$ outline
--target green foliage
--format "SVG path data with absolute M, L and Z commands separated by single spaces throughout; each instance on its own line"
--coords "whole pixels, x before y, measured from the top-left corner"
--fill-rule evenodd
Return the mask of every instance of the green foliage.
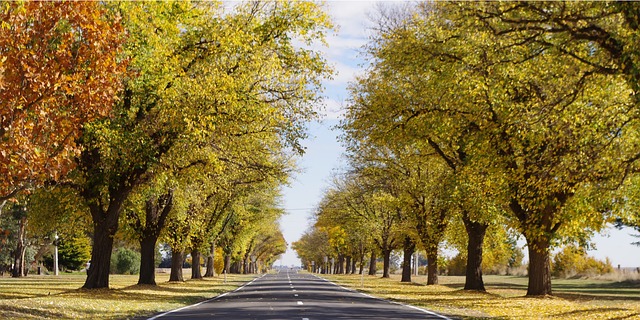
M 71 188 L 60 186 L 54 187 L 44 187 L 34 190 L 29 197 L 28 206 L 29 220 L 28 229 L 31 234 L 41 237 L 47 237 L 52 238 L 53 234 L 57 233 L 60 238 L 74 238 L 76 234 L 88 233 L 91 227 L 91 223 L 87 214 L 88 208 L 83 200 L 76 191 Z
M 140 262 L 140 254 L 136 251 L 123 247 L 118 249 L 112 254 L 111 261 L 111 273 L 118 274 L 136 274 L 139 272 Z
M 576 276 L 593 276 L 606 274 L 614 272 L 613 266 L 608 258 L 604 261 L 596 259 L 587 255 L 586 250 L 572 245 L 570 245 L 565 247 L 553 256 L 552 271 L 552 275 L 556 277 L 568 278 Z
M 454 257 L 452 258 L 447 261 L 447 275 L 454 276 L 461 276 L 465 275 L 466 271 L 466 267 L 467 261 L 466 256 L 460 253 L 459 253 Z
M 223 228 L 229 205 L 239 198 L 244 198 L 256 184 L 267 184 L 270 189 L 285 181 L 292 167 L 290 155 L 304 153 L 299 141 L 306 136 L 306 122 L 317 117 L 313 107 L 320 101 L 321 80 L 331 75 L 331 70 L 319 51 L 299 47 L 300 42 L 309 47 L 317 41 L 322 41 L 331 24 L 327 15 L 318 4 L 311 2 L 250 2 L 237 4 L 231 10 L 215 2 L 178 1 L 174 2 L 109 2 L 104 5 L 120 15 L 128 35 L 124 50 L 129 63 L 126 77 L 122 78 L 125 88 L 111 118 L 85 125 L 81 142 L 85 150 L 79 158 L 78 188 L 89 205 L 96 230 L 94 246 L 100 249 L 116 235 L 103 232 L 117 230 L 120 212 L 126 212 L 127 237 L 137 239 L 150 235 L 163 237 L 174 250 L 203 249 Z M 169 227 L 162 235 L 166 217 L 147 213 L 148 200 L 158 199 L 175 187 L 174 208 L 166 222 Z M 103 272 L 90 274 L 86 287 L 104 286 L 106 277 Z M 237 238 L 235 246 L 244 250 L 250 238 Z M 94 261 L 106 266 L 107 261 Z
M 13 256 L 12 254 L 15 249 L 17 242 L 16 236 L 18 229 L 19 222 L 14 218 L 12 214 L 8 214 L 5 210 L 1 216 L 0 214 L 0 272 L 7 272 L 11 266 L 13 262 Z M 8 209 L 5 206 L 4 210 Z
M 457 205 L 474 221 L 489 223 L 502 222 L 499 215 L 504 215 L 509 226 L 523 234 L 531 251 L 530 295 L 551 293 L 546 261 L 553 246 L 574 241 L 583 241 L 612 218 L 613 210 L 602 210 L 602 205 L 616 188 L 635 171 L 640 154 L 640 111 L 635 93 L 637 74 L 629 70 L 638 65 L 636 45 L 625 45 L 637 42 L 637 7 L 611 6 L 602 3 L 470 2 L 423 2 L 412 7 L 410 13 L 383 12 L 377 31 L 366 48 L 373 64 L 351 87 L 352 99 L 342 126 L 346 131 L 349 152 L 357 152 L 372 141 L 385 147 L 396 141 L 416 152 L 421 149 L 413 145 L 426 145 L 455 173 Z M 504 260 L 505 254 L 487 260 Z M 621 42 L 611 47 L 611 38 Z M 591 35 L 585 30 L 598 30 Z
M 293 249 L 301 260 L 302 264 L 308 268 L 311 268 L 313 261 L 313 265 L 319 267 L 324 260 L 324 256 L 328 256 L 331 251 L 328 240 L 328 235 L 325 231 L 318 228 L 311 228 L 305 231 L 298 241 L 293 242 L 292 247 Z
M 60 238 L 58 243 L 59 265 L 62 270 L 79 270 L 85 267 L 85 264 L 91 259 L 91 240 L 85 236 L 74 236 L 66 238 Z

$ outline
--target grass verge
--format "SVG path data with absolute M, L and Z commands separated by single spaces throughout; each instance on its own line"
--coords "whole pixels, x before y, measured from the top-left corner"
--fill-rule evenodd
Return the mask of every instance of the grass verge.
M 110 289 L 99 289 L 91 290 L 79 289 L 84 283 L 86 276 L 82 274 L 65 274 L 57 277 L 51 276 L 30 276 L 23 278 L 14 278 L 0 277 L 0 319 L 127 319 L 140 316 L 149 316 L 159 312 L 170 310 L 211 298 L 234 289 L 256 277 L 252 275 L 228 275 L 226 284 L 222 278 L 208 278 L 201 280 L 190 280 L 180 283 L 168 283 L 169 274 L 156 274 L 157 286 L 137 285 L 138 275 L 112 275 L 110 279 Z
M 428 286 L 418 283 L 399 283 L 400 276 L 393 276 L 389 279 L 383 279 L 379 277 L 365 276 L 363 285 L 360 275 L 326 275 L 325 278 L 347 287 L 390 300 L 421 307 L 455 318 L 466 319 L 634 319 L 640 319 L 640 282 L 620 282 L 597 280 L 553 280 L 554 297 L 532 298 L 526 297 L 527 278 L 504 276 L 484 276 L 487 293 L 463 291 L 465 277 L 439 277 L 440 285 Z M 420 276 L 417 281 L 424 282 L 424 276 Z

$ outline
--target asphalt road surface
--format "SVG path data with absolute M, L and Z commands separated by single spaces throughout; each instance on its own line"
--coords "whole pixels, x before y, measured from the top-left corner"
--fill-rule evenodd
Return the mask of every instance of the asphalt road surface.
M 206 302 L 175 310 L 149 318 L 149 320 L 192 319 L 277 320 L 320 320 L 351 319 L 384 320 L 445 319 L 449 318 L 429 311 L 386 301 L 343 288 L 325 280 L 310 274 L 299 274 L 294 271 L 281 271 L 280 273 L 265 275 L 250 282 L 235 291 L 217 297 Z

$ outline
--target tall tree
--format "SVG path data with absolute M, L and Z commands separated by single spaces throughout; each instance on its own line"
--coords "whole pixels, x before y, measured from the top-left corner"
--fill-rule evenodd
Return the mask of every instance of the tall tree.
M 374 171 L 367 170 L 360 172 L 347 174 L 337 187 L 338 194 L 340 198 L 340 207 L 345 208 L 343 212 L 353 216 L 358 221 L 369 229 L 372 241 L 383 256 L 383 277 L 388 278 L 390 274 L 390 255 L 400 244 L 401 207 L 397 195 L 397 191 L 393 188 L 392 183 Z M 372 250 L 372 261 L 375 257 L 374 250 Z
M 321 79 L 329 74 L 329 70 L 318 52 L 296 48 L 293 44 L 294 39 L 309 43 L 322 37 L 329 24 L 326 16 L 317 5 L 305 2 L 250 3 L 241 5 L 232 14 L 210 2 L 142 3 L 111 3 L 115 10 L 122 12 L 124 23 L 129 33 L 126 51 L 131 60 L 122 98 L 112 119 L 93 123 L 87 126 L 82 139 L 85 150 L 78 160 L 80 170 L 78 187 L 89 205 L 94 224 L 94 248 L 85 288 L 108 287 L 109 258 L 123 205 L 135 187 L 153 178 L 155 165 L 176 148 L 186 148 L 191 142 L 197 145 L 213 141 L 215 136 L 224 137 L 263 132 L 276 132 L 282 144 L 300 152 L 299 141 L 304 135 L 304 122 L 314 116 L 311 105 L 319 100 L 317 93 Z
M 638 116 L 631 93 L 635 85 L 627 83 L 630 76 L 623 64 L 611 65 L 627 58 L 626 66 L 633 61 L 633 53 L 614 56 L 610 41 L 617 39 L 615 34 L 608 38 L 590 38 L 589 32 L 599 35 L 614 30 L 625 30 L 618 23 L 628 27 L 634 16 L 620 19 L 627 10 L 616 5 L 606 17 L 596 14 L 600 4 L 572 4 L 490 3 L 482 4 L 456 3 L 423 4 L 420 11 L 399 28 L 381 35 L 372 46 L 372 53 L 378 59 L 367 77 L 360 80 L 361 95 L 356 95 L 355 104 L 361 106 L 364 114 L 377 116 L 376 121 L 369 121 L 371 131 L 379 136 L 394 130 L 403 130 L 429 143 L 450 167 L 458 172 L 475 190 L 486 187 L 491 196 L 509 207 L 508 220 L 527 238 L 530 260 L 528 296 L 550 294 L 549 248 L 561 238 L 581 237 L 577 230 L 598 230 L 604 223 L 603 211 L 589 210 L 580 214 L 575 211 L 577 199 L 588 202 L 593 191 L 614 188 L 634 170 L 638 157 L 636 132 Z M 490 221 L 482 216 L 470 217 L 471 222 Z M 635 33 L 632 29 L 621 38 Z
M 431 39 L 439 32 L 444 33 L 449 30 L 436 24 L 425 27 L 419 23 L 423 17 L 430 17 L 432 13 L 429 3 L 415 8 L 416 15 L 407 14 L 407 10 L 382 10 L 378 23 L 377 34 L 367 47 L 367 51 L 376 61 L 368 71 L 367 75 L 359 78 L 351 88 L 352 102 L 347 109 L 347 115 L 341 126 L 345 131 L 351 152 L 358 156 L 362 144 L 370 143 L 375 145 L 398 146 L 404 145 L 409 149 L 427 150 L 430 146 L 456 176 L 466 171 L 474 177 L 485 176 L 469 172 L 470 159 L 465 147 L 472 132 L 465 121 L 444 121 L 420 122 L 420 118 L 430 111 L 446 111 L 430 106 L 435 102 L 452 103 L 459 90 L 455 88 L 459 81 L 458 77 L 465 74 L 465 68 L 443 63 L 451 58 L 447 48 L 439 48 L 443 52 L 440 56 L 430 45 L 437 46 L 441 39 Z M 483 239 L 489 218 L 476 214 L 465 207 L 462 215 L 469 233 L 469 254 L 474 259 L 469 259 L 468 272 L 465 285 L 465 289 L 484 290 L 481 269 Z M 433 91 L 426 93 L 430 87 Z

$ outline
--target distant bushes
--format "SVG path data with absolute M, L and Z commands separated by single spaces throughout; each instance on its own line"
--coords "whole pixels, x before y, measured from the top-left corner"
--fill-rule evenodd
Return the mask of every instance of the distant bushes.
M 118 249 L 112 254 L 111 259 L 111 268 L 110 272 L 113 274 L 139 274 L 140 262 L 141 258 L 139 253 L 130 249 L 122 247 Z
M 553 256 L 551 264 L 551 272 L 553 277 L 560 278 L 585 277 L 593 277 L 613 273 L 614 269 L 608 258 L 603 261 L 587 255 L 585 250 L 574 246 L 567 246 Z M 508 275 L 527 275 L 526 265 L 522 266 L 522 253 L 518 251 L 507 262 L 495 259 L 483 259 L 483 274 Z M 448 259 L 445 264 L 441 264 L 442 269 L 445 270 L 445 274 L 455 276 L 460 276 L 465 275 L 466 269 L 466 255 L 458 254 L 452 258 Z
M 612 264 L 608 258 L 604 261 L 596 259 L 587 255 L 584 249 L 573 246 L 567 246 L 561 251 L 554 255 L 551 269 L 552 273 L 552 276 L 561 278 L 582 277 L 588 277 L 612 273 L 614 270 Z

